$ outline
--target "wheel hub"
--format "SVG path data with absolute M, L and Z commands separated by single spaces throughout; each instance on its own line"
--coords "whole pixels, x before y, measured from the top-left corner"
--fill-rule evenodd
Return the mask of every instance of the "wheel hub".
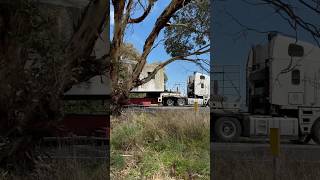
M 233 136 L 236 132 L 236 126 L 231 122 L 224 122 L 222 125 L 222 132 L 224 136 L 228 137 Z

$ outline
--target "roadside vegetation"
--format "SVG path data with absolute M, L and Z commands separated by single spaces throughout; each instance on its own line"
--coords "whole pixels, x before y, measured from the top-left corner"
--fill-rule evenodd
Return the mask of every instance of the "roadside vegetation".
M 53 160 L 49 162 L 37 163 L 35 170 L 27 175 L 14 174 L 8 171 L 0 170 L 0 180 L 36 180 L 34 179 L 41 180 L 99 180 L 104 180 L 108 177 L 107 164 L 100 161 L 84 160 L 69 159 L 67 160 Z
M 252 158 L 252 154 L 248 160 L 238 160 L 236 156 L 231 159 L 221 158 L 221 156 L 217 155 L 214 161 L 214 169 L 213 176 L 215 180 L 226 180 L 224 179 L 233 180 L 269 180 L 273 179 L 273 166 L 271 158 L 264 158 L 260 155 L 258 155 L 254 158 Z M 290 157 L 294 155 L 289 156 L 282 156 L 279 161 L 280 163 L 280 171 L 279 175 L 280 179 L 301 180 L 310 180 L 319 179 L 320 175 L 320 162 L 312 161 L 300 161 L 294 160 Z M 244 159 L 245 154 L 240 156 L 239 159 Z
M 111 179 L 191 179 L 210 179 L 210 169 L 209 116 L 209 112 L 198 112 L 196 117 L 193 110 L 185 110 L 183 111 L 166 111 L 153 113 L 147 112 L 126 112 L 121 116 L 116 118 L 112 118 L 111 141 Z

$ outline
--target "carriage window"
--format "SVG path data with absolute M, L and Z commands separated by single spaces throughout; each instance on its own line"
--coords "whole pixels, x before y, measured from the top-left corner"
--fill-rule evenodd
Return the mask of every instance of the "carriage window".
M 201 75 L 200 78 L 201 79 L 205 79 L 205 76 Z
M 295 70 L 292 71 L 292 84 L 295 85 L 299 85 L 300 83 L 300 70 L 295 69 Z
M 202 82 L 201 84 L 201 88 L 204 88 L 204 84 Z
M 289 44 L 288 51 L 289 56 L 296 57 L 302 57 L 304 54 L 304 48 L 302 46 L 295 44 Z

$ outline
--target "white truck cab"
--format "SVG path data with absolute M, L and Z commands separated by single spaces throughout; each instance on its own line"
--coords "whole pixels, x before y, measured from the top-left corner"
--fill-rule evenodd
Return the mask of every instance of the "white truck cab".
M 268 43 L 261 45 L 257 45 L 252 48 L 249 53 L 246 69 L 246 101 L 248 108 L 248 112 L 244 113 L 218 113 L 212 112 L 215 126 L 215 137 L 223 141 L 232 141 L 236 139 L 240 136 L 252 137 L 253 136 L 269 136 L 269 127 L 276 127 L 280 129 L 280 135 L 296 139 L 304 140 L 306 142 L 312 139 L 320 145 L 320 52 L 320 48 L 309 43 L 298 41 L 294 38 L 272 33 L 268 37 Z
M 161 93 L 159 99 L 158 97 L 158 102 L 164 104 L 162 105 L 171 106 L 178 105 L 176 106 L 192 105 L 196 102 L 200 105 L 204 106 L 208 105 L 210 97 L 210 76 L 203 73 L 195 72 L 194 73 L 194 74 L 189 76 L 187 82 L 187 96 L 182 95 L 180 92 L 167 92 Z

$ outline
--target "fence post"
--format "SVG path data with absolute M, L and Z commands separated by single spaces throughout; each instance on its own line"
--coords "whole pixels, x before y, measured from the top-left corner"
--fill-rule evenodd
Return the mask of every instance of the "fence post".
M 196 101 L 195 100 L 194 104 L 195 118 L 195 122 L 197 118 L 196 115 L 197 117 L 198 107 L 198 102 Z
M 280 135 L 279 128 L 270 128 L 270 143 L 271 151 L 273 158 L 273 180 L 277 180 L 280 179 L 279 168 L 280 164 L 279 164 L 280 146 Z
M 194 111 L 197 112 L 198 110 L 198 102 L 196 100 L 194 103 Z

